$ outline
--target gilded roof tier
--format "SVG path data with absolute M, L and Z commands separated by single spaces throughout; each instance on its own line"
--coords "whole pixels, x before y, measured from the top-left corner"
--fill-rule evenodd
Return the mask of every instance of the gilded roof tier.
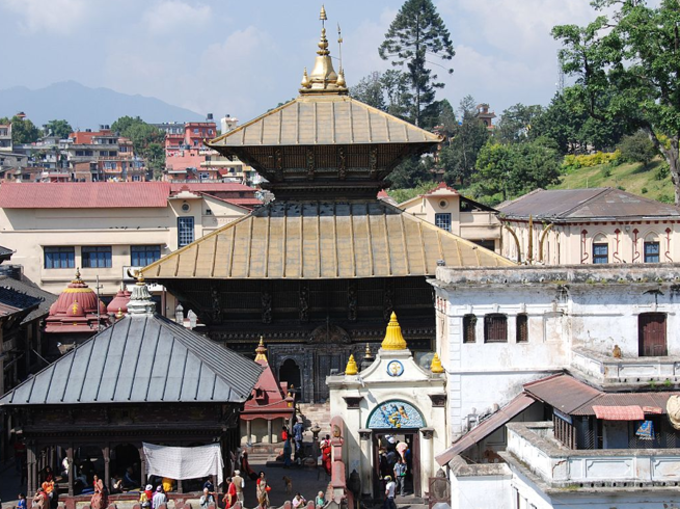
M 307 96 L 303 95 L 205 144 L 216 149 L 230 147 L 305 145 L 393 144 L 430 143 L 439 143 L 443 140 L 436 135 L 382 111 L 367 105 L 346 95 L 329 95 Z
M 511 261 L 385 203 L 373 200 L 353 202 L 290 201 L 270 203 L 150 265 L 142 271 L 150 279 L 319 279 L 393 277 L 435 275 L 438 263 L 456 267 L 494 267 L 515 265 Z

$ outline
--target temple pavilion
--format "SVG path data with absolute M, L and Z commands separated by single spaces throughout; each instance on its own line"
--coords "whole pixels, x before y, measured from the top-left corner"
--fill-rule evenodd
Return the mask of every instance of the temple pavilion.
M 269 363 L 280 380 L 295 386 L 300 401 L 322 401 L 328 398 L 325 376 L 343 370 L 351 353 L 361 360 L 367 342 L 376 351 L 392 311 L 398 311 L 404 335 L 416 358 L 434 350 L 435 316 L 432 291 L 424 279 L 434 276 L 437 266 L 505 266 L 513 263 L 490 251 L 427 223 L 377 198 L 378 192 L 389 186 L 388 175 L 404 159 L 434 150 L 442 138 L 350 97 L 342 68 L 335 72 L 325 31 L 323 27 L 312 72 L 304 71 L 298 97 L 207 143 L 210 147 L 229 158 L 237 158 L 256 169 L 267 181 L 263 186 L 274 194 L 275 200 L 144 268 L 145 277 L 163 285 L 199 317 L 210 337 L 238 351 L 251 354 L 263 334 L 269 347 Z M 327 17 L 322 9 L 322 24 Z

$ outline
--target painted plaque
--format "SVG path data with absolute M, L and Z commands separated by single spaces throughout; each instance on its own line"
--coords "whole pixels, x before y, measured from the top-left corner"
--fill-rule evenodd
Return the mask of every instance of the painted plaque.
M 403 428 L 418 429 L 426 426 L 419 411 L 413 406 L 406 402 L 398 400 L 392 400 L 381 404 L 373 410 L 369 417 L 368 422 L 366 427 L 370 429 L 394 429 Z
M 394 377 L 398 377 L 402 375 L 404 371 L 404 366 L 399 360 L 393 360 L 387 364 L 387 371 L 388 375 Z

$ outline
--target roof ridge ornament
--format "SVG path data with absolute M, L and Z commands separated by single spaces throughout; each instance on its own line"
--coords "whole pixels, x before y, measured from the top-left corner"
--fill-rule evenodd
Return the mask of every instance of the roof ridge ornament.
M 261 361 L 268 364 L 268 360 L 266 356 L 267 349 L 264 344 L 264 340 L 262 335 L 260 338 L 258 346 L 255 351 L 256 353 L 255 362 Z
M 395 312 L 391 313 L 390 321 L 387 326 L 385 336 L 381 344 L 381 350 L 407 350 L 407 344 L 403 336 L 402 331 Z
M 137 315 L 143 316 L 154 315 L 156 310 L 156 305 L 152 298 L 142 272 L 139 270 L 132 271 L 128 270 L 128 274 L 137 280 L 135 285 L 132 290 L 128 304 L 128 315 L 132 316 Z
M 307 94 L 322 93 L 326 94 L 345 95 L 348 93 L 344 73 L 341 68 L 340 74 L 336 73 L 333 67 L 329 49 L 329 44 L 326 35 L 325 22 L 327 19 L 325 8 L 322 4 L 322 6 L 319 18 L 322 23 L 321 35 L 318 45 L 317 55 L 313 69 L 308 76 L 306 68 L 301 83 L 300 94 Z

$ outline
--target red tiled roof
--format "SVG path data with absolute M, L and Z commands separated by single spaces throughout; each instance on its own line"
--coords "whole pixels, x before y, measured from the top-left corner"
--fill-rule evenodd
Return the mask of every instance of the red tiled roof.
M 205 182 L 201 183 L 170 183 L 172 193 L 178 192 L 184 187 L 193 192 L 213 192 L 236 191 L 255 191 L 253 188 L 239 183 L 229 182 L 220 182 L 208 183 Z
M 3 183 L 0 187 L 0 208 L 17 209 L 35 208 L 44 209 L 58 208 L 73 209 L 96 208 L 161 208 L 167 206 L 167 201 L 170 191 L 170 184 L 163 182 L 70 182 L 66 183 Z
M 598 419 L 616 421 L 640 421 L 645 419 L 644 413 L 640 406 L 635 405 L 623 406 L 600 406 L 596 405 L 592 407 Z
M 455 194 L 459 194 L 459 193 L 456 189 L 451 187 L 446 184 L 446 182 L 442 181 L 435 187 L 431 189 L 422 195 L 423 196 L 431 194 L 439 190 L 447 190 Z

